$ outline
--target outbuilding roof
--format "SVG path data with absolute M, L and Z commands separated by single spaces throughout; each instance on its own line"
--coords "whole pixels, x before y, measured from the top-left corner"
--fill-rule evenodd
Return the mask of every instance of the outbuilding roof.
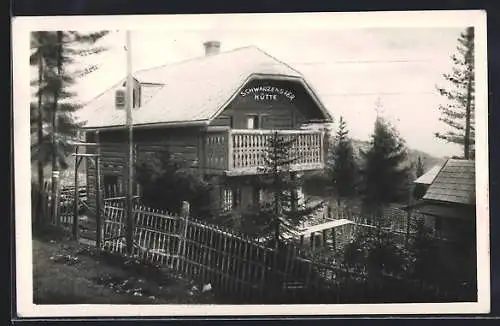
M 317 95 L 303 77 L 301 73 L 253 45 L 213 55 L 187 60 L 182 62 L 136 72 L 133 76 L 139 82 L 151 86 L 149 96 L 139 109 L 134 109 L 132 113 L 133 120 L 135 126 L 162 124 L 160 125 L 201 124 L 206 124 L 216 117 L 220 112 L 247 82 L 252 78 L 269 77 L 290 79 L 302 83 L 323 113 L 326 121 L 331 121 L 331 117 L 320 101 Z M 115 92 L 124 82 L 125 78 L 97 97 L 80 110 L 77 120 L 86 122 L 85 127 L 91 129 L 123 126 L 125 122 L 125 112 L 114 108 Z
M 471 160 L 448 159 L 433 181 L 423 198 L 425 200 L 462 204 L 475 205 L 475 162 Z
M 419 184 L 421 184 L 430 185 L 434 180 L 443 166 L 443 164 L 439 164 L 434 166 L 429 170 L 415 180 L 414 183 Z

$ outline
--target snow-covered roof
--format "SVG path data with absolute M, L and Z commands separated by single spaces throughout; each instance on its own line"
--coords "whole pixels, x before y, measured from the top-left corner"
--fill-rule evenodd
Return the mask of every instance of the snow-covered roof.
M 207 124 L 219 114 L 229 102 L 248 81 L 256 77 L 283 78 L 300 82 L 322 110 L 325 120 L 330 121 L 331 117 L 311 87 L 305 80 L 301 73 L 253 45 L 213 55 L 196 58 L 178 63 L 140 71 L 133 74 L 134 78 L 140 83 L 148 86 L 147 98 L 143 102 L 140 108 L 133 110 L 132 115 L 135 126 L 160 124 L 165 125 L 171 124 L 180 125 L 184 123 L 195 124 Z M 97 97 L 80 110 L 77 119 L 86 122 L 85 128 L 91 129 L 123 126 L 125 122 L 125 111 L 115 109 L 115 92 L 124 82 L 125 78 Z

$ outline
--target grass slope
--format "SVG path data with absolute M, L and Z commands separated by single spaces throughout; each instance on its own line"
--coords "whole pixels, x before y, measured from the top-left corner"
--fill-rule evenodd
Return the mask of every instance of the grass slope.
M 182 304 L 213 303 L 214 298 L 211 292 L 203 293 L 197 289 L 202 287 L 154 266 L 146 265 L 109 254 L 96 252 L 95 248 L 79 244 L 58 233 L 51 232 L 41 236 L 35 236 L 33 240 L 33 300 L 35 304 Z

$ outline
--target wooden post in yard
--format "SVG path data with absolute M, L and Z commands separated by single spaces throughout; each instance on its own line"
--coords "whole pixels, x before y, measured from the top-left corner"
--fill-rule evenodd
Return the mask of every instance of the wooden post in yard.
M 336 232 L 335 228 L 332 228 L 331 231 L 332 242 L 332 246 L 333 250 L 336 250 Z
M 52 170 L 51 199 L 51 206 L 52 210 L 51 213 L 51 217 L 53 222 L 56 226 L 60 226 L 61 222 L 59 216 L 59 193 L 60 173 L 58 170 L 54 170 L 53 172 Z
M 412 191 L 413 189 L 412 184 L 410 184 L 408 198 L 408 207 L 407 216 L 406 231 L 405 242 L 405 246 L 408 247 L 409 243 L 410 232 L 411 224 L 412 197 Z
M 82 158 L 78 156 L 79 148 L 78 144 L 77 146 L 76 144 L 75 151 L 75 158 L 74 181 L 74 203 L 73 222 L 72 229 L 73 237 L 75 241 L 78 241 L 79 235 L 79 216 L 78 207 L 79 201 L 78 168 L 80 164 Z
M 101 180 L 100 157 L 100 148 L 98 145 L 97 150 L 97 154 L 99 154 L 95 157 L 96 173 L 96 246 L 99 251 L 101 247 L 102 233 L 101 208 Z M 98 137 L 98 132 L 96 132 L 96 137 Z M 95 140 L 98 142 L 98 139 Z
M 188 227 L 190 211 L 190 205 L 188 202 L 184 201 L 182 203 L 181 214 L 182 218 L 183 216 L 184 223 L 183 232 L 180 238 L 179 245 L 178 243 L 177 258 L 177 272 L 179 271 L 181 258 L 185 259 L 186 245 L 187 231 Z
M 126 123 L 128 134 L 128 140 L 127 171 L 127 175 L 126 214 L 127 221 L 126 236 L 126 245 L 128 254 L 132 254 L 133 250 L 134 217 L 132 200 L 133 196 L 133 141 L 132 126 L 133 88 L 132 67 L 131 38 L 130 31 L 127 29 L 126 34 L 127 68 L 126 96 Z

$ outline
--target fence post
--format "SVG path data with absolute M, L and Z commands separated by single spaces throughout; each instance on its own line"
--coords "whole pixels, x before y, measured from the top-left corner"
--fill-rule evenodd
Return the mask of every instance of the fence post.
M 337 246 L 336 241 L 337 241 L 336 236 L 336 229 L 334 228 L 331 229 L 331 234 L 332 246 L 333 250 L 336 250 Z
M 52 215 L 52 206 L 51 189 L 52 187 L 51 182 L 47 181 L 44 182 L 43 193 L 43 202 L 42 206 L 43 208 L 43 224 L 46 225 L 51 225 L 53 224 L 51 219 Z
M 59 216 L 59 209 L 60 189 L 59 184 L 60 182 L 59 178 L 59 174 L 60 172 L 56 170 L 57 171 L 52 171 L 52 199 L 51 197 L 52 205 L 52 219 L 56 226 L 60 226 L 61 222 Z
M 97 150 L 99 155 L 95 157 L 96 167 L 96 176 L 97 174 L 96 181 L 96 246 L 99 251 L 101 247 L 102 234 L 102 230 L 101 207 L 101 178 L 100 159 L 99 157 L 100 153 L 100 149 L 98 146 Z
M 77 241 L 79 237 L 79 221 L 78 217 L 79 217 L 78 207 L 79 201 L 78 168 L 81 161 L 81 157 L 78 156 L 78 146 L 76 146 L 75 151 L 75 157 L 76 163 L 75 161 L 74 178 L 74 201 L 73 222 L 72 229 L 73 233 L 73 237 L 75 241 Z
M 178 245 L 177 264 L 177 271 L 179 271 L 181 257 L 185 258 L 186 245 L 187 231 L 189 221 L 188 221 L 190 213 L 190 206 L 188 202 L 184 201 L 182 202 L 181 215 L 182 216 L 180 217 L 184 219 L 184 227 L 182 235 L 180 236 L 180 240 Z

